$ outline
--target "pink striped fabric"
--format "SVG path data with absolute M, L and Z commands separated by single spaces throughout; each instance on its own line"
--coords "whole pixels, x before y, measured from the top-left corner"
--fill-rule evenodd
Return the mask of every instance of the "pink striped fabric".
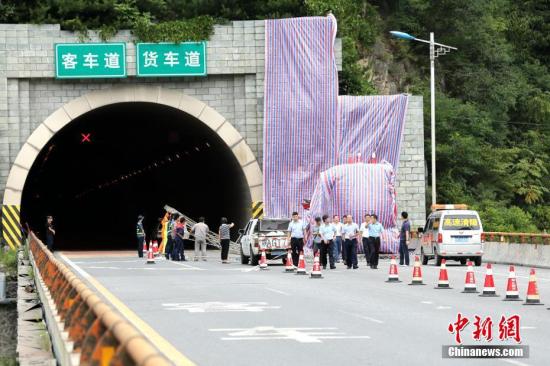
M 310 198 L 320 172 L 333 165 L 337 154 L 336 149 L 338 112 L 337 107 L 338 79 L 333 47 L 336 31 L 336 21 L 333 16 L 283 19 L 279 20 L 266 20 L 265 25 L 266 42 L 264 116 L 264 209 L 267 217 L 289 217 L 292 211 L 304 212 L 301 206 L 302 200 Z
M 390 163 L 395 171 L 397 171 L 405 115 L 408 99 L 408 95 L 391 95 L 387 96 L 339 96 L 338 100 L 340 140 L 337 162 L 341 164 L 347 162 L 349 156 L 356 156 L 360 154 L 365 159 L 375 153 L 378 161 L 386 161 Z

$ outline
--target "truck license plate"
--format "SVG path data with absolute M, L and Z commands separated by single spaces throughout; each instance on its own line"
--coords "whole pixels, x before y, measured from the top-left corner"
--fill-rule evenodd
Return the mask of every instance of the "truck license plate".
M 275 238 L 271 239 L 272 238 L 266 238 L 261 242 L 261 246 L 264 248 L 269 249 L 278 249 L 285 248 L 286 246 L 286 239 L 279 238 Z

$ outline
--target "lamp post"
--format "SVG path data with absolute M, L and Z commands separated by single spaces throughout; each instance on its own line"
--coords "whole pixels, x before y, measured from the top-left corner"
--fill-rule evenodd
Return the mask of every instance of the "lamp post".
M 431 119 L 431 162 L 432 184 L 432 205 L 437 203 L 436 198 L 436 152 L 435 119 L 435 58 L 441 55 L 444 55 L 452 50 L 457 50 L 457 48 L 450 46 L 434 42 L 434 33 L 430 31 L 430 41 L 417 38 L 407 33 L 396 31 L 390 31 L 391 35 L 397 38 L 408 40 L 416 41 L 429 44 L 430 68 L 430 91 L 431 111 L 430 115 Z

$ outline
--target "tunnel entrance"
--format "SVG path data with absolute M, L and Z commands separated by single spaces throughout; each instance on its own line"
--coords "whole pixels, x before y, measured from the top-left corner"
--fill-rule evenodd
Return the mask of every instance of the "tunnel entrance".
M 44 233 L 45 215 L 53 215 L 56 223 L 56 248 L 66 250 L 89 250 L 132 249 L 136 247 L 135 229 L 137 215 L 142 213 L 146 217 L 144 222 L 148 237 L 154 232 L 159 218 L 163 213 L 163 205 L 168 204 L 195 219 L 203 215 L 212 231 L 217 231 L 221 217 L 225 216 L 239 227 L 244 227 L 248 217 L 251 200 L 249 188 L 243 169 L 230 149 L 220 136 L 201 121 L 181 110 L 160 104 L 140 102 L 129 102 L 112 104 L 94 109 L 77 117 L 55 134 L 41 150 L 29 171 L 23 190 L 21 204 L 22 221 L 40 234 Z

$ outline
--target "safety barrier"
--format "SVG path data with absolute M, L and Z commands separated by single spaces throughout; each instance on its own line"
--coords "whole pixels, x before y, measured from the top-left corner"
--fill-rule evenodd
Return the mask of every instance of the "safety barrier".
M 130 323 L 114 311 L 97 296 L 62 263 L 55 258 L 33 232 L 29 234 L 29 245 L 32 258 L 39 276 L 37 280 L 44 284 L 47 290 L 51 305 L 55 307 L 55 318 L 62 327 L 63 335 L 72 344 L 71 351 L 73 356 L 78 355 L 79 361 L 73 364 L 86 365 L 121 365 L 154 366 L 174 365 L 166 358 Z M 64 362 L 58 359 L 62 365 L 70 363 L 70 359 L 64 357 Z
M 550 234 L 524 233 L 517 233 L 495 232 L 486 232 L 482 235 L 484 235 L 486 241 L 495 242 L 509 243 L 530 244 L 537 244 L 550 245 Z

